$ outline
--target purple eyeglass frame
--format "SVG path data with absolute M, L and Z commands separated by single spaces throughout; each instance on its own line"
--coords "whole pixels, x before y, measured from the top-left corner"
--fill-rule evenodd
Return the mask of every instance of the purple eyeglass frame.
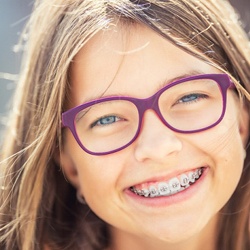
M 226 110 L 226 106 L 227 92 L 228 88 L 233 88 L 235 87 L 233 83 L 227 74 L 202 74 L 183 78 L 175 81 L 165 86 L 148 98 L 142 99 L 124 96 L 117 96 L 105 97 L 93 100 L 80 105 L 73 108 L 63 113 L 62 114 L 62 127 L 68 127 L 72 133 L 75 139 L 81 148 L 86 152 L 92 155 L 105 155 L 117 152 L 127 147 L 134 142 L 140 133 L 143 116 L 146 110 L 150 109 L 155 111 L 155 112 L 166 127 L 178 133 L 185 133 L 187 134 L 200 132 L 211 128 L 215 126 L 220 123 L 224 116 Z M 132 102 L 138 109 L 139 119 L 138 127 L 134 137 L 126 144 L 123 146 L 113 150 L 105 152 L 93 152 L 84 147 L 77 134 L 75 126 L 75 118 L 78 113 L 82 110 L 91 106 L 94 104 L 113 100 L 124 100 Z M 169 124 L 165 120 L 162 115 L 159 108 L 158 102 L 160 97 L 163 92 L 172 87 L 181 83 L 192 80 L 196 80 L 198 79 L 207 79 L 214 80 L 219 86 L 222 95 L 223 105 L 222 111 L 221 115 L 217 121 L 209 126 L 200 129 L 187 131 L 176 129 Z

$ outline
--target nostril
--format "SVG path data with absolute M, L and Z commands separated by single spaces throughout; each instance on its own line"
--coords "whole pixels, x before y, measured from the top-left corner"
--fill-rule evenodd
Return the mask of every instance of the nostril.
M 179 151 L 176 147 L 172 146 L 166 146 L 165 142 L 159 145 L 159 144 L 152 143 L 152 144 L 148 146 L 142 145 L 137 145 L 135 152 L 135 158 L 139 161 L 141 162 L 147 159 L 152 159 L 150 160 L 161 162 L 159 161 L 164 161 L 165 158 L 173 155 L 178 153 Z

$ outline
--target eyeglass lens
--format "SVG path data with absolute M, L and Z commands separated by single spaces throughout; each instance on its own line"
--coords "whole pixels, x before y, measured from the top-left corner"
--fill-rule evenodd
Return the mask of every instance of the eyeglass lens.
M 188 132 L 206 128 L 217 122 L 220 118 L 223 111 L 223 100 L 220 88 L 216 81 L 209 79 L 197 79 L 180 83 L 166 89 L 160 96 L 158 102 L 160 112 L 166 126 L 170 126 L 181 132 Z M 103 152 L 107 152 L 121 148 L 133 140 L 137 132 L 140 121 L 139 112 L 135 104 L 128 100 L 112 100 L 99 103 L 82 110 L 76 115 L 75 120 L 76 133 L 83 146 L 89 150 L 96 153 Z

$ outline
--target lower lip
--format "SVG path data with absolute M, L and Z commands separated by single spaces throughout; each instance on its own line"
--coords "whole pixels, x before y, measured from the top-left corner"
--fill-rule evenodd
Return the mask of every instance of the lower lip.
M 201 176 L 196 182 L 189 187 L 178 193 L 168 196 L 163 196 L 159 197 L 149 198 L 142 196 L 137 195 L 130 190 L 131 189 L 126 189 L 125 193 L 128 198 L 128 200 L 132 201 L 136 206 L 141 205 L 149 207 L 155 207 L 168 206 L 183 202 L 190 199 L 194 196 L 200 191 L 201 187 L 205 180 L 209 170 L 208 167 L 205 167 Z

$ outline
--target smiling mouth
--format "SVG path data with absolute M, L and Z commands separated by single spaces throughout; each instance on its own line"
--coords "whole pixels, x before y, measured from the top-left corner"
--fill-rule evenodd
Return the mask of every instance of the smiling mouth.
M 202 168 L 199 168 L 194 171 L 190 171 L 173 178 L 167 181 L 160 182 L 156 182 L 147 186 L 146 188 L 144 184 L 142 189 L 141 186 L 143 185 L 138 185 L 130 187 L 130 190 L 137 195 L 142 196 L 148 198 L 158 197 L 165 196 L 170 196 L 177 193 L 181 192 L 189 187 L 195 183 L 202 175 L 204 171 L 204 167 L 200 167 Z

